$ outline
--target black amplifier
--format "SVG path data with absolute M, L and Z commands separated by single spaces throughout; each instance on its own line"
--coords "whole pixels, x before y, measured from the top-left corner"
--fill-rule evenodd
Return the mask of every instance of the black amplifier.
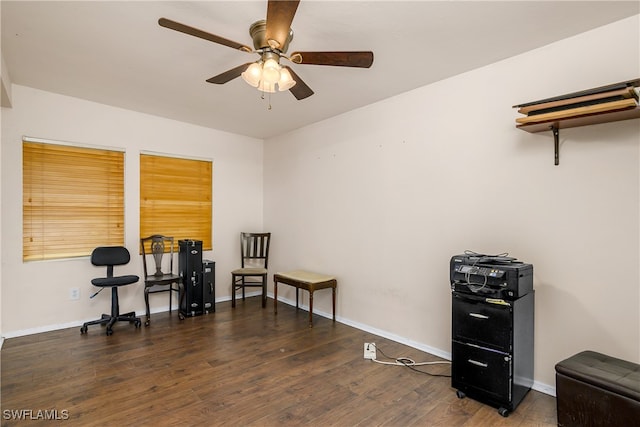
M 504 299 L 514 299 L 522 297 L 533 290 L 533 266 L 519 261 L 512 257 L 483 255 L 474 253 L 453 256 L 450 261 L 450 278 L 452 291 L 474 294 L 491 298 Z

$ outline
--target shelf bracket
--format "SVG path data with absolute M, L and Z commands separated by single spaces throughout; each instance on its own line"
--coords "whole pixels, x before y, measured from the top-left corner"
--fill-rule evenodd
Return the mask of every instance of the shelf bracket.
M 552 125 L 551 128 L 554 138 L 554 159 L 555 165 L 559 165 L 559 129 L 556 125 Z

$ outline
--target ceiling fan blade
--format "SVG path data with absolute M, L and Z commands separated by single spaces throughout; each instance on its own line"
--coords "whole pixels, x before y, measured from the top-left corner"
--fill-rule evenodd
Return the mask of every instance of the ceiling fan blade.
M 248 52 L 252 52 L 251 48 L 245 45 L 204 31 L 166 18 L 161 18 L 157 21 L 160 26 L 184 33 L 190 35 L 197 37 L 239 50 Z
M 292 77 L 296 82 L 296 84 L 288 90 L 298 99 L 296 100 L 301 100 L 306 98 L 314 94 L 313 90 L 288 66 L 284 66 L 283 68 L 287 69 L 290 73 Z
M 246 63 L 215 76 L 206 80 L 207 82 L 217 84 L 223 84 L 228 82 L 240 76 L 242 72 L 246 70 L 251 63 Z
M 286 1 L 282 0 L 269 0 L 267 9 L 266 28 L 266 32 L 265 37 L 271 48 L 279 49 L 286 44 L 287 39 L 289 35 L 290 27 L 299 4 L 299 0 Z
M 342 66 L 349 67 L 370 68 L 373 62 L 373 52 L 367 51 L 345 51 L 341 52 L 296 52 L 292 53 L 290 58 L 292 62 L 299 64 L 327 65 L 334 66 Z

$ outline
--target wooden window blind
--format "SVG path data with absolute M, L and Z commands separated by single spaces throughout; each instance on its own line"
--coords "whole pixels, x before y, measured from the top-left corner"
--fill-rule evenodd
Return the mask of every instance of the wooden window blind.
M 203 250 L 212 250 L 212 162 L 208 161 L 144 154 L 140 154 L 140 236 L 145 237 L 156 234 L 174 237 L 174 244 L 177 246 L 179 240 L 186 239 L 199 240 L 203 241 Z
M 23 261 L 29 261 L 88 256 L 96 246 L 124 245 L 124 152 L 28 141 L 23 139 Z

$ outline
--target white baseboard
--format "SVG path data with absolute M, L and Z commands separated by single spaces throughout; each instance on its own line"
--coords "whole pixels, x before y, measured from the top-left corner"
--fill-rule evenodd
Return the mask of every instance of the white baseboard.
M 532 388 L 532 389 L 551 396 L 556 397 L 556 388 L 547 384 L 542 383 L 537 381 L 534 381 Z
M 451 353 L 406 338 L 389 332 L 336 315 L 336 321 L 363 331 L 374 334 L 425 352 L 450 361 L 451 359 Z M 82 326 L 85 321 L 89 321 L 94 319 L 88 319 L 84 321 L 77 321 L 51 325 L 27 329 L 11 332 L 0 338 L 0 350 L 5 338 L 11 338 L 69 328 Z M 556 397 L 556 392 L 555 387 L 534 380 L 532 389 Z M 329 319 L 333 318 L 332 314 L 321 310 L 316 309 L 313 313 Z M 169 311 L 169 305 L 161 307 L 157 307 L 150 311 L 153 314 Z M 279 297 L 278 301 L 289 305 L 295 307 L 295 301 L 285 298 Z M 246 293 L 246 297 L 252 297 L 261 295 L 260 291 Z M 230 296 L 215 299 L 217 303 L 231 300 Z M 308 305 L 300 304 L 299 307 L 304 310 L 308 311 Z M 136 312 L 137 315 L 144 317 L 145 313 L 140 314 Z M 269 298 L 273 298 L 273 294 L 268 294 Z
M 86 322 L 94 320 L 96 318 L 92 318 L 88 319 L 62 323 L 48 325 L 5 333 L 2 339 L 7 338 L 12 338 L 30 335 L 75 327 L 81 327 Z M 160 313 L 169 311 L 169 305 L 151 308 L 150 309 L 150 314 Z M 227 301 L 231 299 L 230 295 L 229 297 L 216 298 L 216 303 Z M 143 317 L 147 314 L 144 310 L 140 311 L 136 310 L 136 315 L 142 317 Z M 247 293 L 246 296 L 254 296 L 254 293 Z M 255 295 L 260 295 L 260 292 L 256 292 Z M 173 310 L 177 310 L 177 307 L 172 307 Z
M 447 360 L 451 360 L 451 354 L 442 350 L 419 343 L 398 335 L 379 329 L 336 315 L 336 321 L 366 332 L 368 332 L 391 340 L 445 359 Z M 314 313 L 327 318 L 332 319 L 332 314 L 321 310 L 314 309 Z M 278 301 L 282 302 L 295 307 L 295 301 L 279 297 Z M 304 310 L 308 311 L 308 305 L 303 304 L 299 304 L 299 307 Z M 273 295 L 268 295 L 272 298 L 273 298 Z
M 48 325 L 32 328 L 14 331 L 5 333 L 4 338 L 8 339 L 13 338 L 47 332 L 69 328 L 82 326 L 85 321 L 74 321 L 65 323 Z
M 429 346 L 383 330 L 379 329 L 336 315 L 336 321 L 366 332 L 374 334 L 408 346 L 450 361 L 451 359 L 451 353 L 434 347 Z M 551 396 L 556 397 L 556 392 L 555 387 L 536 381 L 533 382 L 532 389 Z M 314 313 L 330 319 L 332 319 L 332 314 L 314 309 Z M 295 300 L 291 300 L 279 297 L 278 301 L 282 302 L 295 307 Z M 299 307 L 308 311 L 308 305 L 299 304 Z M 268 295 L 273 298 L 272 294 Z

